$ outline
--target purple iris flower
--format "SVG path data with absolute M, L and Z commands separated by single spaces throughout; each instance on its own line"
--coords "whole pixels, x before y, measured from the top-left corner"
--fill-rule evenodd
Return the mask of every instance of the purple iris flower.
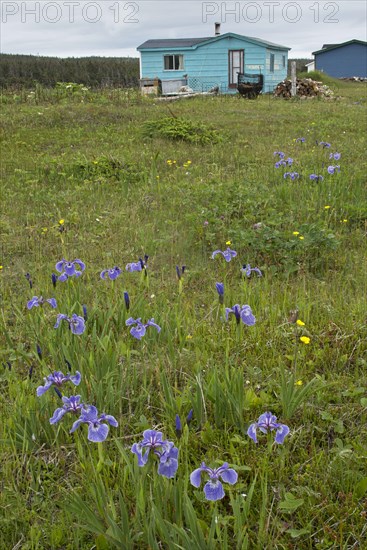
M 80 402 L 81 396 L 79 395 L 69 397 L 62 396 L 63 405 L 61 408 L 57 408 L 54 412 L 53 416 L 49 419 L 50 424 L 54 424 L 60 421 L 65 414 L 69 412 L 75 414 L 80 413 L 83 406 Z
M 31 276 L 29 272 L 28 271 L 25 275 L 25 277 L 27 280 L 29 284 L 31 290 L 33 288 L 33 284 Z
M 180 416 L 177 414 L 176 413 L 175 422 L 175 429 L 177 437 L 180 438 L 182 434 L 182 424 Z M 186 418 L 186 422 L 187 426 L 189 426 L 192 420 L 193 416 L 193 409 L 190 409 L 190 410 Z
M 283 444 L 285 437 L 290 433 L 289 427 L 283 424 L 277 423 L 277 417 L 270 412 L 266 412 L 260 416 L 258 421 L 250 425 L 248 429 L 247 434 L 256 444 L 257 442 L 256 432 L 258 428 L 262 433 L 267 433 L 270 431 L 276 430 L 275 441 L 276 443 Z
M 330 159 L 339 160 L 341 157 L 341 153 L 336 152 L 334 153 L 330 153 L 329 158 Z
M 250 278 L 252 273 L 257 273 L 258 277 L 262 277 L 262 273 L 260 269 L 257 267 L 251 268 L 250 264 L 244 264 L 240 271 L 244 275 L 248 277 L 246 278 Z
M 319 181 L 323 181 L 323 179 L 324 179 L 322 175 L 312 174 L 310 174 L 309 178 L 311 179 L 309 180 Z
M 138 271 L 142 271 L 147 269 L 147 264 L 149 257 L 146 253 L 144 256 L 144 260 L 141 258 L 139 258 L 138 262 L 128 263 L 126 266 L 126 271 L 131 272 Z
M 55 392 L 58 396 L 61 400 L 62 398 L 62 394 L 59 389 L 55 386 L 53 386 L 53 388 Z
M 176 435 L 179 439 L 181 437 L 182 433 L 182 424 L 180 416 L 177 414 L 176 413 L 175 422 L 175 429 Z
M 76 386 L 80 384 L 81 378 L 81 374 L 77 370 L 75 375 L 65 375 L 60 371 L 55 371 L 48 376 L 44 378 L 45 384 L 44 386 L 39 386 L 37 389 L 37 396 L 43 395 L 50 387 L 54 385 L 57 387 L 61 387 L 65 382 L 70 381 Z
M 207 500 L 214 501 L 222 499 L 225 495 L 222 483 L 219 479 L 220 477 L 223 482 L 233 485 L 237 482 L 238 476 L 237 472 L 233 469 L 229 467 L 228 463 L 225 462 L 221 467 L 214 469 L 206 466 L 205 462 L 202 462 L 201 467 L 193 471 L 190 476 L 190 482 L 194 487 L 199 488 L 201 484 L 201 473 L 204 472 L 208 474 L 210 479 L 204 486 L 204 493 Z
M 192 420 L 194 412 L 191 408 L 187 416 L 186 421 L 187 425 L 189 426 Z
M 217 250 L 213 252 L 211 258 L 214 259 L 217 254 L 221 254 L 227 262 L 230 262 L 232 258 L 236 257 L 237 256 L 237 252 L 233 250 L 232 250 L 228 247 L 225 251 Z
M 338 165 L 335 166 L 331 165 L 327 168 L 328 173 L 332 175 L 337 172 L 340 172 L 340 166 Z
M 275 156 L 277 156 L 281 159 L 284 159 L 285 157 L 285 153 L 280 151 L 276 151 L 272 154 Z
M 37 354 L 40 360 L 42 360 L 42 350 L 39 344 L 36 345 Z
M 69 372 L 71 372 L 72 368 L 70 362 L 66 359 L 65 358 L 65 362 L 68 368 Z
M 53 272 L 51 276 L 53 287 L 56 288 L 56 286 L 58 278 L 56 274 L 54 273 Z
M 282 166 L 289 166 L 293 164 L 293 159 L 289 157 L 286 159 L 285 160 L 283 155 L 280 160 L 275 163 L 275 167 L 278 168 Z
M 129 295 L 127 291 L 125 291 L 124 294 L 124 299 L 126 310 L 129 311 L 130 307 L 130 299 Z
M 70 262 L 64 259 L 63 259 L 57 263 L 55 267 L 57 271 L 62 274 L 57 279 L 62 282 L 67 280 L 71 276 L 80 277 L 85 269 L 85 265 L 80 259 L 76 259 Z
M 283 176 L 285 179 L 289 177 L 293 180 L 297 179 L 299 177 L 299 173 L 295 172 L 285 172 Z
M 88 440 L 94 442 L 102 442 L 106 439 L 109 432 L 109 424 L 115 427 L 118 427 L 118 423 L 113 416 L 104 414 L 99 415 L 96 407 L 92 405 L 88 405 L 81 409 L 81 415 L 79 419 L 75 421 L 69 433 L 73 433 L 82 423 L 88 424 Z
M 85 304 L 82 307 L 83 313 L 83 317 L 85 322 L 87 322 L 88 318 L 88 314 L 87 307 Z
M 317 145 L 321 145 L 324 148 L 330 148 L 331 146 L 331 144 L 327 142 L 322 141 L 320 142 L 315 142 L 319 144 Z
M 33 307 L 37 307 L 41 306 L 46 302 L 50 304 L 52 308 L 56 308 L 57 307 L 57 303 L 55 299 L 53 298 L 48 299 L 44 299 L 42 296 L 38 297 L 37 296 L 33 296 L 31 300 L 27 302 L 27 307 L 30 311 Z
M 105 280 L 106 280 L 107 276 L 110 280 L 116 280 L 119 275 L 121 274 L 121 270 L 119 267 L 115 266 L 115 267 L 108 269 L 103 270 L 100 274 L 100 277 Z
M 126 266 L 126 271 L 130 272 L 139 271 L 139 272 L 142 271 L 143 267 L 140 261 L 133 263 L 128 263 Z
M 177 264 L 176 266 L 176 271 L 178 279 L 178 280 L 182 280 L 181 279 L 184 274 L 186 267 L 184 264 L 181 269 Z
M 54 326 L 54 328 L 58 328 L 62 320 L 66 320 L 69 324 L 69 327 L 72 333 L 75 334 L 79 335 L 83 333 L 85 329 L 85 321 L 83 317 L 79 316 L 74 313 L 70 319 L 66 314 L 58 314 L 57 316 L 57 320 Z
M 215 284 L 217 292 L 218 292 L 219 299 L 219 303 L 222 304 L 224 303 L 224 283 L 216 282 Z
M 252 326 L 256 323 L 256 319 L 253 314 L 250 306 L 246 305 L 241 306 L 237 304 L 230 308 L 226 308 L 226 318 L 227 322 L 230 314 L 234 314 L 238 325 L 241 321 L 248 326 Z
M 161 327 L 154 322 L 154 318 L 148 320 L 146 324 L 141 323 L 141 318 L 133 319 L 131 316 L 130 318 L 126 320 L 126 326 L 129 326 L 136 325 L 131 328 L 130 333 L 133 336 L 139 340 L 144 336 L 148 327 L 151 326 L 155 327 L 158 333 L 161 331 Z
M 178 468 L 178 450 L 174 445 L 174 443 L 167 440 L 163 440 L 163 433 L 155 430 L 145 430 L 143 433 L 143 440 L 138 443 L 134 443 L 131 449 L 132 452 L 137 455 L 138 461 L 138 465 L 142 467 L 147 464 L 150 452 L 151 450 L 159 459 L 158 473 L 168 478 L 173 478 L 175 475 Z

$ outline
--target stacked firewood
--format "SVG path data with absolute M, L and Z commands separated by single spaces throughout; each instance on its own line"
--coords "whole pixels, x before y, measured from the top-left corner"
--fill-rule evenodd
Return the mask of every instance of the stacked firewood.
M 309 78 L 304 78 L 302 79 L 296 79 L 296 95 L 301 98 L 322 97 L 333 97 L 333 91 L 329 87 L 325 85 L 321 82 L 315 81 Z M 274 91 L 274 96 L 279 97 L 287 98 L 291 98 L 291 92 L 292 84 L 291 80 L 287 79 L 279 83 L 276 87 Z

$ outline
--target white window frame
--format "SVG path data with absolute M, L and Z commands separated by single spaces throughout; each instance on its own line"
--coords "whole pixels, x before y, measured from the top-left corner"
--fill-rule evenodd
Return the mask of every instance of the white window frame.
M 164 71 L 171 72 L 181 71 L 184 70 L 184 58 L 183 54 L 164 54 L 163 59 L 163 63 Z M 172 68 L 173 69 L 166 68 L 166 59 L 168 58 L 172 58 L 172 66 L 175 67 L 176 63 L 175 62 L 175 58 L 178 58 L 178 68 Z M 169 61 L 168 64 L 170 64 Z

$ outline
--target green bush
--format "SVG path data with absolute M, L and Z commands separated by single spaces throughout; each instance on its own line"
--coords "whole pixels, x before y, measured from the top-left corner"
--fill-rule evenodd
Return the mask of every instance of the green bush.
M 196 144 L 213 144 L 224 140 L 217 130 L 208 128 L 207 126 L 201 123 L 194 123 L 184 118 L 178 117 L 166 117 L 159 120 L 152 120 L 148 121 L 143 124 L 142 133 L 144 137 L 161 137 L 173 140 L 184 141 Z

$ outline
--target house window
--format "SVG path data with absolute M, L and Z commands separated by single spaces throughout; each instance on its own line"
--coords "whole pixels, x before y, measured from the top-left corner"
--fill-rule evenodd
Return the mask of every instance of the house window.
M 236 87 L 238 80 L 238 73 L 244 73 L 244 50 L 229 50 L 228 55 L 229 53 L 229 87 Z
M 275 55 L 274 54 L 270 54 L 270 72 L 274 72 Z
M 286 66 L 286 57 L 284 54 L 282 57 L 282 65 L 284 69 Z
M 183 55 L 178 54 L 174 54 L 172 55 L 165 55 L 164 58 L 164 70 L 168 70 L 172 71 L 183 70 L 184 66 L 183 65 Z

